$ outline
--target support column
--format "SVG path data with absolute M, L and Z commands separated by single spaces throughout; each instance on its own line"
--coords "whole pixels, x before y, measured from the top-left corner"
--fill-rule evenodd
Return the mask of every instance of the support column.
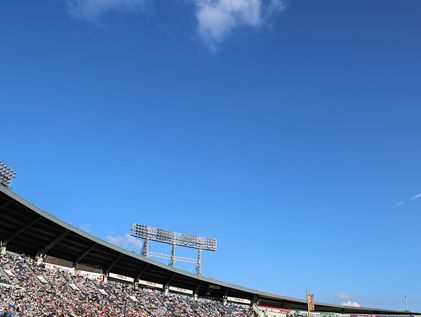
M 201 261 L 202 249 L 198 248 L 197 259 L 196 272 L 199 276 L 201 273 Z
M 164 294 L 167 295 L 168 295 L 169 291 L 169 287 L 167 285 L 164 289 Z
M 36 257 L 36 265 L 38 265 L 38 266 L 42 264 L 44 261 L 44 257 L 43 255 L 39 255 L 37 256 Z
M 4 243 L 2 242 L 0 242 L 0 255 L 4 255 L 6 252 L 6 246 L 2 244 Z
M 148 257 L 148 249 L 149 239 L 144 239 L 142 250 L 142 254 L 143 256 Z
M 174 243 L 172 246 L 171 255 L 170 262 L 170 266 L 174 267 L 176 257 L 175 256 L 175 250 L 176 246 Z

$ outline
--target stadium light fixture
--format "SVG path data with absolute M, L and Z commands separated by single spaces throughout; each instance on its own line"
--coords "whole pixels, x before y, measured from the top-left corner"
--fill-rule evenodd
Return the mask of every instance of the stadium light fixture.
M 163 243 L 196 249 L 200 249 L 210 251 L 216 251 L 217 246 L 217 242 L 215 238 L 200 237 L 189 234 L 178 233 L 171 231 L 152 227 L 140 224 L 133 224 L 131 234 L 132 236 L 140 238 Z
M 201 257 L 202 251 L 216 251 L 217 247 L 217 240 L 213 238 L 201 237 L 189 234 L 179 233 L 163 229 L 156 228 L 140 224 L 133 224 L 131 230 L 131 235 L 134 237 L 140 238 L 144 240 L 142 254 L 147 257 L 149 256 L 153 256 L 170 259 L 170 265 L 173 267 L 176 261 L 180 261 L 192 263 L 192 261 L 196 262 L 196 273 L 201 275 Z M 149 252 L 149 241 L 154 241 L 171 245 L 172 247 L 171 255 L 167 255 L 153 252 Z M 192 248 L 197 250 L 197 259 L 195 260 L 183 257 L 176 257 L 175 252 L 176 246 Z
M 5 164 L 1 162 L 0 163 L 0 184 L 5 187 L 10 188 L 14 178 L 15 178 L 16 174 L 16 172 L 11 168 Z

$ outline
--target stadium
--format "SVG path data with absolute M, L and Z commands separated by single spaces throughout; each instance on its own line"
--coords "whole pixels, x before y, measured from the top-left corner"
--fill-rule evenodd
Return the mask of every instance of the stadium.
M 10 190 L 8 185 L 14 174 L 10 173 L 4 176 L 0 190 L 0 240 L 1 246 L 0 269 L 0 316 L 191 316 L 248 316 L 273 317 L 308 316 L 308 301 L 273 294 L 227 283 L 168 266 L 141 255 L 126 250 L 102 240 L 60 220 L 30 203 Z M 340 306 L 316 302 L 310 315 L 315 317 L 402 316 L 416 315 L 413 312 L 356 307 Z

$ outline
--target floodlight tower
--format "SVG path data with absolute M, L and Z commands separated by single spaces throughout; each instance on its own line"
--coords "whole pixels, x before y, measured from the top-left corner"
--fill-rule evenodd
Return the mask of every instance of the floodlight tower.
M 16 172 L 11 168 L 5 164 L 1 162 L 0 163 L 0 185 L 1 185 L 7 188 L 10 188 L 14 178 L 15 178 L 16 174 Z
M 146 257 L 154 256 L 160 258 L 169 259 L 169 265 L 174 266 L 176 261 L 178 261 L 196 264 L 196 273 L 201 275 L 202 253 L 204 250 L 211 251 L 216 251 L 217 241 L 213 238 L 200 237 L 188 234 L 176 233 L 176 232 L 155 228 L 140 224 L 133 224 L 131 230 L 131 236 L 143 239 L 144 241 L 142 251 L 142 255 Z M 149 241 L 154 241 L 171 245 L 171 255 L 149 251 Z M 197 258 L 195 259 L 184 257 L 176 256 L 176 246 L 192 248 L 197 250 Z

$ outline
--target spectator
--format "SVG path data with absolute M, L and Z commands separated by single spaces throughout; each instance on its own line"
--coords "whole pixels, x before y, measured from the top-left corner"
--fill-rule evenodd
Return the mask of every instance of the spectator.
M 39 266 L 30 258 L 7 252 L 0 257 L 0 279 L 8 283 L 12 287 L 0 288 L 0 317 L 12 317 L 25 316 L 29 317 L 94 316 L 105 317 L 122 316 L 133 317 L 137 316 L 144 317 L 154 316 L 165 317 L 248 317 L 255 316 L 251 306 L 231 303 L 224 304 L 220 301 L 211 299 L 200 299 L 196 300 L 190 296 L 179 295 L 140 287 L 136 288 L 132 285 L 110 281 L 104 286 L 84 276 L 77 276 L 59 268 L 48 268 L 44 265 Z M 139 302 L 128 301 L 128 295 L 134 296 Z M 100 294 L 101 287 L 108 295 Z M 76 285 L 77 289 L 72 288 L 70 284 Z

